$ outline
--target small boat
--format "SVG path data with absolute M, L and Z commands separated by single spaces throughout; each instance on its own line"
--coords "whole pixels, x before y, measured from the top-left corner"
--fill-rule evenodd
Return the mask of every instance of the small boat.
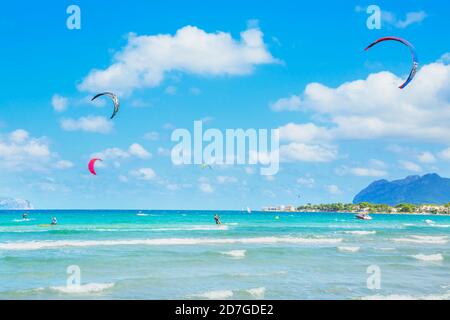
M 360 213 L 356 215 L 355 214 L 355 218 L 362 220 L 372 220 L 372 217 L 365 213 Z

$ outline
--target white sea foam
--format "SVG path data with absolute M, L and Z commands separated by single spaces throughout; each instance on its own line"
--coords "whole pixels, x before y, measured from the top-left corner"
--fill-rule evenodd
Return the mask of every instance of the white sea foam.
M 252 296 L 256 298 L 263 298 L 265 294 L 266 290 L 266 288 L 264 287 L 258 287 L 260 288 L 255 288 L 246 290 L 246 292 L 250 294 Z
M 423 236 L 413 235 L 408 238 L 394 238 L 393 240 L 397 242 L 405 242 L 421 244 L 445 244 L 449 241 L 447 236 Z
M 446 300 L 450 299 L 450 291 L 445 293 L 439 294 L 433 294 L 420 296 L 404 295 L 397 294 L 387 295 L 375 295 L 367 296 L 360 298 L 363 300 Z
M 148 214 L 142 213 L 139 213 L 135 215 L 139 216 L 148 216 Z
M 427 219 L 426 218 L 425 223 L 430 224 L 434 224 L 435 222 L 433 220 Z
M 139 245 L 160 246 L 164 245 L 168 246 L 173 245 L 204 245 L 227 244 L 276 244 L 283 243 L 292 244 L 329 245 L 342 242 L 341 238 L 311 238 L 289 237 L 256 237 L 252 238 L 169 238 L 147 239 L 102 240 L 58 240 L 36 241 L 24 241 L 0 243 L 0 250 L 28 250 L 51 249 L 69 247 L 84 247 L 107 246 L 124 246 Z
M 345 231 L 343 232 L 347 234 L 360 235 L 371 235 L 376 234 L 376 231 Z
M 232 250 L 230 251 L 220 252 L 221 254 L 229 256 L 235 258 L 244 258 L 246 254 L 246 250 Z
M 429 262 L 433 262 L 442 261 L 444 260 L 444 258 L 442 254 L 432 254 L 428 255 L 424 254 L 419 254 L 417 255 L 412 255 L 412 257 L 418 260 Z
M 228 299 L 234 296 L 233 291 L 229 290 L 219 290 L 217 291 L 209 291 L 202 293 L 190 295 L 193 297 L 196 298 L 204 299 L 217 300 Z
M 74 286 L 57 286 L 51 287 L 48 289 L 55 291 L 68 294 L 82 294 L 99 293 L 108 289 L 112 288 L 114 285 L 114 283 L 87 283 L 89 284 Z
M 227 225 L 194 225 L 190 226 L 176 227 L 172 227 L 156 228 L 150 230 L 154 231 L 222 231 L 229 230 L 229 226 Z
M 359 251 L 360 249 L 360 247 L 344 246 L 341 246 L 337 247 L 338 250 L 342 252 L 349 252 L 354 253 Z

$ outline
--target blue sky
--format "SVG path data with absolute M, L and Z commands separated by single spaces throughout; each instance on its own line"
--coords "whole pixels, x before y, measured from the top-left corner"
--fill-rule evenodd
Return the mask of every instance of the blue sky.
M 417 1 L 402 1 L 324 1 L 308 4 L 285 1 L 206 3 L 199 1 L 69 1 L 28 3 L 25 10 L 22 2 L 2 4 L 0 11 L 1 60 L 0 123 L 0 196 L 29 199 L 36 208 L 239 209 L 248 206 L 255 208 L 268 205 L 350 201 L 357 192 L 374 180 L 403 178 L 408 175 L 434 172 L 450 177 L 450 130 L 446 128 L 450 118 L 450 88 L 448 3 Z M 230 128 L 281 128 L 281 171 L 269 180 L 247 166 L 216 167 L 212 170 L 201 170 L 196 166 L 174 166 L 167 154 L 174 145 L 169 139 L 174 128 L 192 129 L 194 120 L 206 120 L 204 126 L 223 130 Z M 366 52 L 362 51 L 372 40 L 388 35 L 404 37 L 414 44 L 420 57 L 421 69 L 413 83 L 403 91 L 396 88 L 409 72 L 411 62 L 406 48 L 396 43 L 385 43 Z M 107 120 L 112 110 L 108 101 L 95 105 L 88 102 L 93 93 L 108 88 L 120 93 L 122 107 L 115 121 Z M 383 10 L 382 29 L 367 29 L 365 7 L 375 3 Z M 68 30 L 66 8 L 73 3 L 81 8 L 81 30 Z M 96 178 L 87 172 L 87 161 L 96 153 L 105 158 Z M 112 66 L 121 66 L 115 74 L 106 70 Z M 132 54 L 146 58 L 138 65 Z M 241 32 L 249 35 L 249 44 L 242 39 Z M 162 51 L 167 39 L 173 46 Z

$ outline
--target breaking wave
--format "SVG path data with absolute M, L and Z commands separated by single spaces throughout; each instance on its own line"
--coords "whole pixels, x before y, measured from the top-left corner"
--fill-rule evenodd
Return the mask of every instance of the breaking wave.
M 174 238 L 152 239 L 106 240 L 54 240 L 40 241 L 12 242 L 0 243 L 0 250 L 28 250 L 51 249 L 70 247 L 84 247 L 107 246 L 117 246 L 144 245 L 152 246 L 191 245 L 203 245 L 226 244 L 276 244 L 280 243 L 297 244 L 316 244 L 329 245 L 342 242 L 341 238 L 311 238 L 289 237 L 256 237 L 254 238 Z

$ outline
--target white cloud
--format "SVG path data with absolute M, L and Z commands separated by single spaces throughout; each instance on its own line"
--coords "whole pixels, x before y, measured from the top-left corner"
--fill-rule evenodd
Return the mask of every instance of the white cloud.
M 271 108 L 272 110 L 277 112 L 282 111 L 296 111 L 300 110 L 301 102 L 300 98 L 297 96 L 293 95 L 290 97 L 286 98 L 282 98 L 271 104 Z
M 380 177 L 388 175 L 386 174 L 388 173 L 382 170 L 372 168 L 356 167 L 355 168 L 351 168 L 349 169 L 350 173 L 356 176 L 365 177 Z
M 128 154 L 135 156 L 139 158 L 146 159 L 151 157 L 152 155 L 139 144 L 137 143 L 133 143 L 129 148 L 128 152 L 130 153 Z
M 426 164 L 435 163 L 436 161 L 436 159 L 434 155 L 430 152 L 426 151 L 419 154 L 417 156 L 418 161 L 422 163 L 428 163 Z
M 153 169 L 149 168 L 141 168 L 130 172 L 130 174 L 138 179 L 148 181 L 150 181 L 156 178 L 156 174 Z
M 398 19 L 395 14 L 389 11 L 384 11 L 383 9 L 382 14 L 382 21 L 388 24 L 397 28 L 403 29 L 413 24 L 417 23 L 421 23 L 427 16 L 426 12 L 424 11 L 408 12 L 405 17 L 404 19 Z
M 67 108 L 68 102 L 68 98 L 55 94 L 52 98 L 51 103 L 53 107 L 56 112 L 62 112 L 66 110 Z
M 400 167 L 406 170 L 414 172 L 421 172 L 422 170 L 422 168 L 417 164 L 413 162 L 409 161 L 399 161 Z
M 204 183 L 200 183 L 199 188 L 202 192 L 207 193 L 213 193 L 214 191 L 213 187 L 208 183 L 206 182 L 202 182 Z
M 98 116 L 88 116 L 86 117 L 82 117 L 78 119 L 63 119 L 61 122 L 61 129 L 68 131 L 83 131 L 95 133 L 99 133 L 106 134 L 112 131 L 113 123 L 104 117 Z
M 289 124 L 280 128 L 280 137 L 289 140 L 306 143 L 309 139 L 317 142 L 344 139 L 373 139 L 387 137 L 446 142 L 450 142 L 450 128 L 448 124 L 450 120 L 450 66 L 440 62 L 436 62 L 423 66 L 418 72 L 415 79 L 403 91 L 397 87 L 405 80 L 389 72 L 382 72 L 371 74 L 365 79 L 346 82 L 335 88 L 328 87 L 319 83 L 311 83 L 307 85 L 304 91 L 300 96 L 302 110 L 312 111 L 315 117 L 320 119 L 325 123 L 324 127 L 313 124 Z
M 306 162 L 328 162 L 336 159 L 338 153 L 336 148 L 332 146 L 309 145 L 302 143 L 296 143 L 294 142 L 289 144 L 280 146 L 280 160 L 286 162 L 293 162 L 297 161 Z
M 39 138 L 31 137 L 27 131 L 22 129 L 18 129 L 4 136 L 0 136 L 0 167 L 5 168 L 10 171 L 22 171 L 26 170 L 43 171 L 55 166 L 55 161 L 57 161 L 57 154 L 51 152 L 48 139 L 44 137 Z
M 307 143 L 314 142 L 319 142 L 328 141 L 332 139 L 332 134 L 328 128 L 318 126 L 313 123 L 307 123 L 301 124 L 289 123 L 285 125 L 278 128 L 280 133 L 280 139 L 284 141 L 297 142 Z
M 439 156 L 445 160 L 450 160 L 450 147 L 448 148 L 447 148 L 443 150 L 439 153 Z
M 92 154 L 91 157 L 96 158 L 100 158 L 104 160 L 116 160 L 118 164 L 120 160 L 127 159 L 134 156 L 141 159 L 146 159 L 151 158 L 152 154 L 139 144 L 137 143 L 132 143 L 128 149 L 129 150 L 124 150 L 120 148 L 115 147 L 106 149 L 102 151 Z
M 337 195 L 342 194 L 342 192 L 338 186 L 336 185 L 326 185 L 325 188 L 330 194 Z
M 240 41 L 233 39 L 231 34 L 223 32 L 209 33 L 194 26 L 185 26 L 177 31 L 175 35 L 165 34 L 140 36 L 129 33 L 128 42 L 124 48 L 114 56 L 113 63 L 104 70 L 93 70 L 87 75 L 79 86 L 80 91 L 98 92 L 108 90 L 120 93 L 131 93 L 134 89 L 155 87 L 161 84 L 167 73 L 176 71 L 205 76 L 238 75 L 244 75 L 251 74 L 255 66 L 263 64 L 271 64 L 277 62 L 267 50 L 263 38 L 263 33 L 257 28 L 251 28 L 242 32 Z
M 11 141 L 19 144 L 24 142 L 29 139 L 29 134 L 26 130 L 20 129 L 14 130 L 16 131 L 11 132 L 9 136 Z
M 60 160 L 56 162 L 55 167 L 58 169 L 68 169 L 73 167 L 74 165 L 71 161 L 65 160 Z

